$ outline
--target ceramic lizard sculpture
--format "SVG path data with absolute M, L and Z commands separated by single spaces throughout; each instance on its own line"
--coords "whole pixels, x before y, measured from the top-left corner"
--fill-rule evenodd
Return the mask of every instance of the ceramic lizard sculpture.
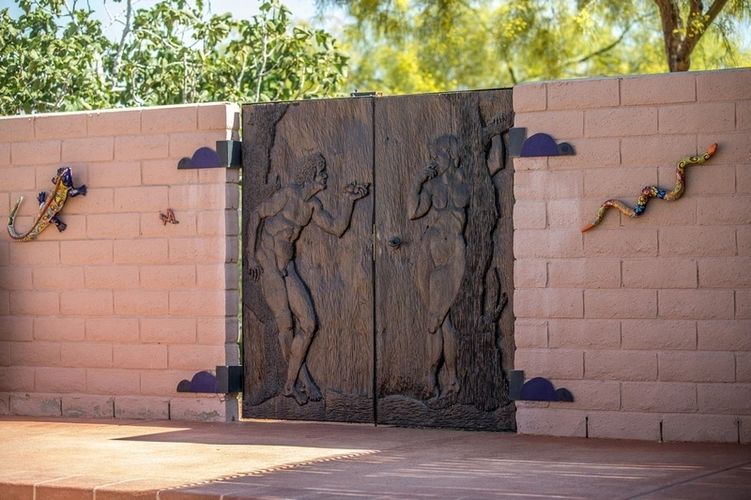
M 35 239 L 50 223 L 54 223 L 60 232 L 64 231 L 67 227 L 65 223 L 61 221 L 57 215 L 62 209 L 68 197 L 74 197 L 80 195 L 86 195 L 87 190 L 85 184 L 75 188 L 73 184 L 71 167 L 62 167 L 57 170 L 57 174 L 51 179 L 55 186 L 49 196 L 46 192 L 40 192 L 37 199 L 40 204 L 39 212 L 31 229 L 22 234 L 17 232 L 14 227 L 15 218 L 23 199 L 23 195 L 19 198 L 9 215 L 8 222 L 8 232 L 13 240 L 28 241 Z

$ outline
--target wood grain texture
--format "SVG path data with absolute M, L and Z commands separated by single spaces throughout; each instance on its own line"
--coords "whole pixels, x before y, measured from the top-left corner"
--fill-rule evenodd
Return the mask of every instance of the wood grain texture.
M 278 328 L 261 286 L 244 274 L 243 282 L 244 310 L 244 349 L 246 378 L 244 416 L 326 420 L 328 401 L 332 399 L 334 419 L 339 420 L 341 394 L 363 401 L 348 420 L 357 421 L 372 420 L 372 289 L 371 234 L 372 196 L 366 196 L 355 204 L 348 230 L 339 238 L 325 232 L 311 222 L 305 226 L 295 244 L 295 266 L 311 298 L 318 326 L 307 354 L 307 364 L 310 374 L 325 396 L 322 402 L 311 401 L 301 406 L 292 399 L 280 397 L 287 366 L 279 346 Z M 316 195 L 325 209 L 337 218 L 344 209 L 343 188 L 353 181 L 372 184 L 372 131 L 370 102 L 363 100 L 332 100 L 246 106 L 244 110 L 244 130 L 243 220 L 247 222 L 257 206 L 283 187 L 293 182 L 297 164 L 304 156 L 319 152 L 327 159 L 328 187 Z M 247 261 L 249 235 L 245 226 L 243 236 Z M 295 329 L 299 332 L 299 322 L 295 321 Z

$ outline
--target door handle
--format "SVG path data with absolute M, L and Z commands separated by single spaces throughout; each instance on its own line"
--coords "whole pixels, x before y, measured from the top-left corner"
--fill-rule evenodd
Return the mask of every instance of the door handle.
M 393 236 L 387 242 L 389 246 L 393 249 L 399 249 L 403 242 L 399 236 Z

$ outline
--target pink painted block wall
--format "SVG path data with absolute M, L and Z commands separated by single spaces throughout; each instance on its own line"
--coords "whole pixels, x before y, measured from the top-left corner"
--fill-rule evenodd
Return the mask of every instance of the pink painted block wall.
M 233 104 L 208 104 L 0 118 L 0 215 L 4 221 L 19 195 L 25 196 L 15 227 L 21 232 L 29 228 L 37 211 L 36 192 L 52 188 L 50 180 L 59 166 L 72 166 L 75 183 L 88 185 L 88 195 L 69 199 L 60 215 L 69 227 L 61 233 L 52 225 L 33 242 L 15 242 L 5 233 L 0 239 L 0 414 L 21 415 L 221 420 L 237 418 L 237 401 L 216 396 L 176 393 L 176 385 L 196 372 L 238 362 L 238 273 L 238 171 L 225 169 L 177 170 L 177 161 L 202 146 L 215 147 L 215 141 L 237 137 L 239 107 Z M 163 224 L 158 215 L 172 207 L 179 224 Z
M 575 146 L 577 156 L 515 159 L 515 260 L 516 369 L 524 370 L 526 377 L 544 376 L 575 394 L 575 403 L 518 403 L 517 423 L 520 433 L 677 441 L 751 442 L 751 69 L 539 83 L 514 88 L 515 126 L 528 128 L 528 135 L 543 131 Z M 687 190 L 679 201 L 652 200 L 643 216 L 633 220 L 610 209 L 601 225 L 582 235 L 579 229 L 594 218 L 597 207 L 609 197 L 633 204 L 643 186 L 656 184 L 672 190 L 677 160 L 701 152 L 716 141 L 720 150 L 706 165 L 687 167 Z

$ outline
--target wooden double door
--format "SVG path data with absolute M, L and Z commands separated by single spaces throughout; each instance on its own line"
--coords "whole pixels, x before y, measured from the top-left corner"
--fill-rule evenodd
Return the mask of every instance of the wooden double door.
M 510 89 L 396 97 L 369 97 L 248 105 L 243 107 L 243 295 L 244 417 L 357 422 L 501 430 L 512 430 L 515 425 L 513 403 L 509 400 L 507 376 L 513 361 L 512 268 L 513 169 L 508 165 L 504 138 L 513 121 Z

